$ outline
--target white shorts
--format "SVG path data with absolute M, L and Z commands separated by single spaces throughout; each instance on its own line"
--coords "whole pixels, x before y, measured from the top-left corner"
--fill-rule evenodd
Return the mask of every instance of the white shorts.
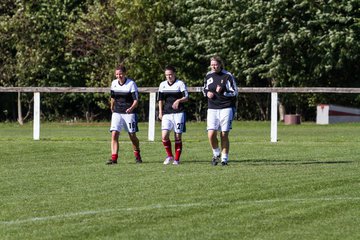
M 234 109 L 232 108 L 227 108 L 223 109 L 208 109 L 207 112 L 207 130 L 218 130 L 223 132 L 230 131 L 232 128 L 232 122 L 234 115 Z
M 112 115 L 111 119 L 111 123 L 110 132 L 114 131 L 121 132 L 122 129 L 130 133 L 138 132 L 138 123 L 137 114 L 133 113 L 129 114 L 123 113 L 119 113 L 113 112 Z
M 183 112 L 180 113 L 164 114 L 162 118 L 162 122 L 161 124 L 162 130 L 166 130 L 171 131 L 169 130 L 174 130 L 175 133 L 180 133 L 186 132 L 186 120 L 185 113 Z

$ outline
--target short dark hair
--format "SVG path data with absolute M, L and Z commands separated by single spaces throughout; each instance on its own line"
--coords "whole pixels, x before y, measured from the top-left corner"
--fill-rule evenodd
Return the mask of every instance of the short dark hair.
M 165 68 L 165 72 L 167 70 L 173 71 L 175 74 L 176 70 L 175 67 L 171 65 L 167 65 Z
M 121 64 L 117 66 L 116 70 L 119 70 L 123 72 L 124 73 L 126 73 L 127 69 L 126 71 L 126 68 L 124 64 Z

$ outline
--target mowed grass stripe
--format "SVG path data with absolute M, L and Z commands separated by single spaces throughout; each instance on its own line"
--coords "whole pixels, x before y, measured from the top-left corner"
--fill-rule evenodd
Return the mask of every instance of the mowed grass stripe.
M 181 208 L 206 207 L 214 207 L 217 205 L 213 203 L 189 203 L 185 204 L 178 204 L 162 205 L 160 204 L 140 207 L 118 208 L 112 209 L 92 210 L 72 213 L 68 213 L 60 215 L 49 216 L 43 217 L 34 217 L 27 219 L 21 219 L 6 221 L 1 221 L 0 223 L 4 225 L 15 225 L 24 223 L 41 221 L 60 220 L 67 218 L 82 216 L 99 214 L 114 213 L 122 211 L 140 211 L 156 209 Z M 297 199 L 274 199 L 254 200 L 250 200 L 244 201 L 244 200 L 228 202 L 222 202 L 218 205 L 223 207 L 227 205 L 245 205 L 243 204 L 252 205 L 257 204 L 255 205 L 278 203 L 282 202 L 295 203 L 293 202 L 300 203 L 320 202 L 335 201 L 345 202 L 354 201 L 360 201 L 360 197 L 329 197 L 325 198 L 319 198 Z

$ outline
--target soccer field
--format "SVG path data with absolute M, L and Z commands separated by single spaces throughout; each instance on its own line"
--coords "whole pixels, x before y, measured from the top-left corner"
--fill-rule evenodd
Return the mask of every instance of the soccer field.
M 158 122 L 155 142 L 147 141 L 147 123 L 141 123 L 139 135 L 144 164 L 135 164 L 130 142 L 124 132 L 120 137 L 120 163 L 112 167 L 104 164 L 110 155 L 110 136 L 108 123 L 42 123 L 39 142 L 32 140 L 32 124 L 20 126 L 15 123 L 0 123 L 0 239 L 202 239 L 327 239 L 360 239 L 360 124 L 317 125 L 313 123 L 303 123 L 299 125 L 285 125 L 278 123 L 278 143 L 270 143 L 270 122 L 240 122 L 236 121 L 230 134 L 229 167 L 211 166 L 211 154 L 204 123 L 187 123 L 187 131 L 183 136 L 184 146 L 181 166 L 162 165 L 165 155 L 161 140 Z

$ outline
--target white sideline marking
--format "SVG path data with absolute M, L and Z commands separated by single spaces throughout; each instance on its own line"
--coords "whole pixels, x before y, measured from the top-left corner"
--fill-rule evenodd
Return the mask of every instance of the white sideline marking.
M 187 204 L 183 204 L 163 205 L 159 204 L 140 207 L 120 208 L 112 209 L 108 209 L 89 211 L 77 212 L 51 216 L 39 217 L 35 217 L 21 220 L 21 219 L 14 220 L 8 221 L 0 221 L 0 225 L 16 225 L 33 222 L 44 221 L 55 220 L 74 217 L 101 214 L 113 212 L 126 211 L 139 211 L 156 209 L 169 208 L 189 208 L 197 206 L 212 206 L 217 204 L 209 203 L 189 203 Z M 274 199 L 262 200 L 236 201 L 232 202 L 220 203 L 223 205 L 229 205 L 252 204 L 256 204 L 286 202 L 301 202 L 326 201 L 359 201 L 360 197 L 350 197 L 348 198 L 320 198 L 298 199 Z

